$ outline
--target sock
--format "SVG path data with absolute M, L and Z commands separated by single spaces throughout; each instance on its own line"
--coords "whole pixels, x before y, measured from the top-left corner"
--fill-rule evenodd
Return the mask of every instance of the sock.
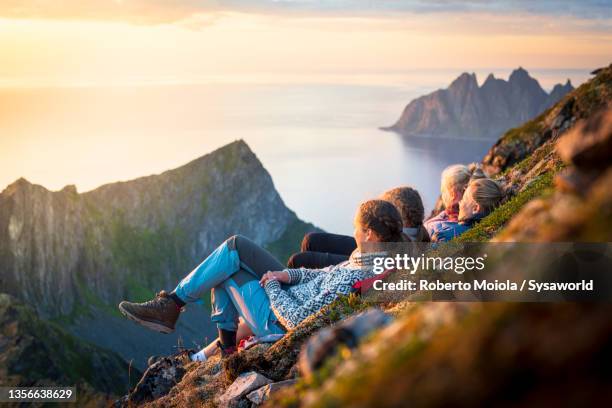
M 205 353 L 205 349 L 203 349 L 198 352 L 191 355 L 190 357 L 191 361 L 198 362 L 203 362 L 207 360 L 206 354 Z
M 228 349 L 226 348 L 236 347 L 236 331 L 231 331 L 222 329 L 218 329 L 219 334 L 219 338 L 222 350 L 223 349 Z
M 169 296 L 170 298 L 174 300 L 174 301 L 180 309 L 181 308 L 187 304 L 179 298 L 174 291 L 169 294 Z

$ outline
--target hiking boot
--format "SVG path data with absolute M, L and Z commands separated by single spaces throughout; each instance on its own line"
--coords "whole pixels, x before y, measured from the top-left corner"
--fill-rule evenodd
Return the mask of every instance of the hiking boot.
M 165 334 L 173 332 L 175 328 L 175 324 L 181 311 L 181 307 L 177 305 L 175 301 L 164 290 L 157 294 L 155 298 L 149 301 L 142 303 L 135 303 L 123 301 L 118 306 L 121 313 L 130 319 L 148 328 Z

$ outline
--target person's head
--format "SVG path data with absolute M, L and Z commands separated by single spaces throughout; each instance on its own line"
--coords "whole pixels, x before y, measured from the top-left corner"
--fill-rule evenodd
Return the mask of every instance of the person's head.
M 473 163 L 468 166 L 461 164 L 452 165 L 443 170 L 441 177 L 441 193 L 442 201 L 447 212 L 458 212 L 458 205 L 470 180 L 482 178 L 486 177 L 480 167 L 474 163 Z
M 394 188 L 383 193 L 380 198 L 394 205 L 401 215 L 403 226 L 408 228 L 422 225 L 424 217 L 424 208 L 422 200 L 417 190 L 406 186 Z
M 360 250 L 362 244 L 366 242 L 399 242 L 404 240 L 402 233 L 403 226 L 401 216 L 399 212 L 394 205 L 384 200 L 376 199 L 363 202 L 359 207 L 355 216 L 354 223 L 355 228 L 354 237 Z
M 488 178 L 481 178 L 470 181 L 459 204 L 459 221 L 463 221 L 471 218 L 476 214 L 488 215 L 499 203 L 503 197 L 503 191 L 498 183 Z

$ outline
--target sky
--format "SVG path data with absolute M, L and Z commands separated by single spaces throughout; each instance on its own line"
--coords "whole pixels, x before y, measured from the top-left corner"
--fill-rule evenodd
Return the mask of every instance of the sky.
M 612 49 L 612 8 L 609 0 L 557 1 L 473 1 L 309 0 L 72 0 L 3 0 L 0 4 L 0 86 L 93 85 L 214 81 L 296 81 L 324 76 L 341 78 L 403 72 L 413 69 L 470 69 L 525 66 L 535 68 L 590 68 L 608 64 Z
M 565 81 L 567 72 L 575 72 L 578 79 L 585 80 L 591 70 L 609 64 L 612 53 L 612 0 L 555 1 L 353 0 L 1 0 L 0 5 L 0 188 L 22 176 L 54 190 L 75 182 L 81 191 L 109 182 L 163 171 L 210 151 L 193 149 L 194 144 L 177 147 L 173 118 L 184 118 L 187 106 L 191 128 L 182 129 L 189 141 L 197 139 L 216 116 L 232 116 L 231 99 L 222 104 L 231 108 L 219 115 L 203 106 L 199 95 L 191 99 L 158 97 L 145 100 L 122 88 L 174 84 L 261 84 L 344 84 L 386 86 L 395 93 L 398 86 L 423 87 L 423 92 L 447 85 L 462 71 L 477 71 L 481 82 L 489 71 L 506 75 L 519 65 L 543 77 L 549 69 L 548 90 L 554 81 Z M 392 109 L 375 127 L 395 119 L 408 99 L 394 101 Z M 150 131 L 164 116 L 171 118 L 155 129 L 161 137 L 153 138 Z M 132 95 L 124 100 L 112 99 L 113 95 Z M 97 94 L 90 89 L 104 89 L 103 97 Z

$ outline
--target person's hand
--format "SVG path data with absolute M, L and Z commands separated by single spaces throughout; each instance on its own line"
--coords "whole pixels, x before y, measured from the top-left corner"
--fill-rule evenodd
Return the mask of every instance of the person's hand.
M 280 282 L 281 283 L 288 283 L 289 281 L 289 274 L 285 271 L 268 271 L 267 273 L 263 275 L 260 281 L 260 285 L 263 287 L 270 280 L 276 280 Z

